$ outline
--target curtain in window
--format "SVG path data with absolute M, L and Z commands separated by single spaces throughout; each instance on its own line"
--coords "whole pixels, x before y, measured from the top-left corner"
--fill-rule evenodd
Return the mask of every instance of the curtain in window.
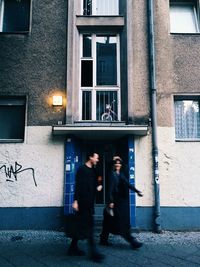
M 93 5 L 94 9 L 97 9 L 95 10 L 94 10 L 93 14 L 100 15 L 118 15 L 119 13 L 118 0 L 94 0 L 95 4 Z
M 200 138 L 200 119 L 199 106 L 199 102 L 197 101 L 189 100 L 186 100 L 182 101 L 175 101 L 175 128 L 176 138 L 179 139 L 195 139 Z

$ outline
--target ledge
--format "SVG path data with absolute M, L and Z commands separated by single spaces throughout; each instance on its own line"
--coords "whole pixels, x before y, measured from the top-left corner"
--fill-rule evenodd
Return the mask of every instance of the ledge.
M 89 124 L 83 125 L 75 124 L 57 125 L 53 125 L 52 128 L 52 133 L 54 136 L 61 135 L 72 135 L 85 139 L 115 139 L 120 138 L 127 135 L 143 136 L 147 135 L 148 131 L 148 126 L 146 125 L 120 125 L 116 123 L 108 122 L 107 124 L 106 122 L 101 124 L 87 125 Z
M 125 24 L 125 21 L 123 16 L 76 16 L 76 25 L 79 30 L 92 30 L 97 29 L 95 30 L 102 29 L 105 31 L 108 30 L 115 30 L 119 31 L 119 29 L 122 29 Z

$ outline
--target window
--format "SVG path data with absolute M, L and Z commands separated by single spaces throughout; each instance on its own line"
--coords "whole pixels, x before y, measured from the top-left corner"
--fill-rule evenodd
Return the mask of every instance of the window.
M 117 15 L 119 14 L 119 10 L 118 1 L 120 0 L 83 0 L 83 15 Z
M 106 118 L 113 121 L 116 121 L 120 119 L 120 98 L 119 55 L 119 35 L 99 35 L 93 34 L 89 35 L 83 34 L 81 37 L 82 42 L 81 49 L 81 60 L 80 64 L 81 68 L 80 87 L 80 101 L 81 111 L 80 120 L 106 120 Z
M 0 96 L 0 142 L 21 142 L 24 140 L 25 122 L 26 99 L 25 97 L 12 97 Z
M 27 32 L 29 31 L 30 23 L 30 6 L 31 0 L 0 0 L 0 32 L 10 32 L 8 33 L 17 32 Z
M 183 1 L 170 1 L 170 29 L 171 33 L 198 33 L 199 31 L 199 14 L 198 1 L 185 1 L 181 0 Z
M 200 139 L 200 110 L 199 112 L 200 106 L 200 97 L 198 98 L 192 98 L 188 97 L 182 98 L 179 97 L 178 99 L 175 99 L 175 133 L 176 139 L 180 139 L 191 140 Z

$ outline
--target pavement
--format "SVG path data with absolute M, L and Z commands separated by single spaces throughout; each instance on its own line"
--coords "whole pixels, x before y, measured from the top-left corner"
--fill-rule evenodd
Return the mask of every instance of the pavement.
M 160 234 L 149 232 L 134 233 L 138 240 L 144 242 L 143 247 L 138 250 L 133 250 L 121 237 L 110 235 L 110 241 L 114 244 L 110 247 L 103 247 L 98 245 L 98 250 L 105 255 L 105 260 L 101 263 L 95 263 L 89 260 L 87 256 L 77 257 L 67 256 L 67 249 L 71 239 L 66 238 L 63 232 L 47 231 L 0 231 L 0 267 L 54 267 L 74 266 L 85 267 L 101 266 L 128 267 L 132 266 L 136 267 L 143 266 L 165 267 L 163 266 L 186 267 L 195 267 L 200 266 L 200 232 L 164 232 Z M 87 241 L 79 241 L 80 248 L 87 252 Z M 99 234 L 95 232 L 95 238 L 97 242 Z

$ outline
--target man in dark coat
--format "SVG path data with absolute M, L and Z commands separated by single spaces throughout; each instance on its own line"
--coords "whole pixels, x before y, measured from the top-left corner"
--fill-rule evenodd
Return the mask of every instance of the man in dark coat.
M 129 189 L 130 189 L 138 194 L 138 196 L 142 196 L 142 193 L 138 190 L 131 184 L 129 182 L 127 178 L 121 169 L 122 165 L 122 160 L 118 157 L 114 160 L 113 165 L 114 165 L 113 170 L 111 173 L 110 182 L 110 186 L 108 200 L 108 207 L 113 209 L 114 216 L 109 216 L 105 208 L 104 212 L 103 227 L 102 232 L 100 236 L 100 245 L 109 245 L 108 241 L 109 233 L 117 234 L 122 236 L 127 242 L 129 242 L 134 249 L 142 247 L 142 243 L 136 240 L 131 234 L 130 224 L 129 203 Z
M 89 247 L 89 255 L 92 260 L 97 262 L 102 261 L 103 255 L 98 252 L 95 245 L 93 231 L 94 233 L 94 221 L 93 223 L 94 206 L 96 191 L 101 189 L 102 186 L 97 186 L 97 178 L 94 169 L 99 160 L 99 155 L 96 153 L 90 153 L 87 158 L 87 162 L 78 169 L 76 176 L 75 192 L 74 197 L 73 207 L 77 212 L 80 218 L 80 224 L 81 230 L 83 235 L 87 238 Z M 71 244 L 68 250 L 68 255 L 74 255 L 79 256 L 84 255 L 84 252 L 78 248 L 78 238 L 72 238 Z

